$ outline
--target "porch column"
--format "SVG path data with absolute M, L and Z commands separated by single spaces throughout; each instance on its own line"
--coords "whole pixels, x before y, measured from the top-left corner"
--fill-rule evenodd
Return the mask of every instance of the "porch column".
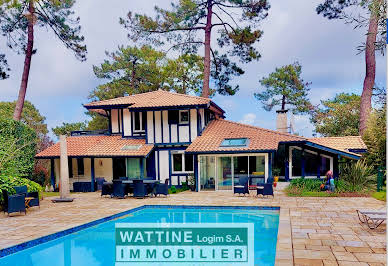
M 54 159 L 50 159 L 50 169 L 51 185 L 52 185 L 54 190 L 55 190 L 55 164 L 54 166 L 55 161 Z
M 301 163 L 301 177 L 304 178 L 305 178 L 305 153 L 304 148 L 302 148 L 302 152 Z
M 287 183 L 289 180 L 289 147 L 286 143 L 285 148 L 285 154 L 284 163 L 285 175 L 285 179 Z
M 333 161 L 333 176 L 336 180 L 339 176 L 339 161 L 341 156 L 339 154 L 338 156 L 334 156 Z
M 268 178 L 272 178 L 273 177 L 272 172 L 272 152 L 270 153 L 268 153 Z
M 194 155 L 194 170 L 195 186 L 195 191 L 198 192 L 199 190 L 198 174 L 198 155 Z
M 320 179 L 320 175 L 321 163 L 322 162 L 321 157 L 321 155 L 318 151 L 317 156 L 317 178 Z
M 143 179 L 144 179 L 144 165 L 143 158 L 140 158 L 140 178 Z
M 95 171 L 94 158 L 91 158 L 91 192 L 94 192 L 95 190 Z

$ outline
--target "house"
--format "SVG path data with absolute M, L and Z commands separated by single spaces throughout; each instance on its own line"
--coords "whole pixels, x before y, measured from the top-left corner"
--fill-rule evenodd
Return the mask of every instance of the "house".
M 286 180 L 297 177 L 321 178 L 329 169 L 333 171 L 335 176 L 339 175 L 338 164 L 345 159 L 359 159 L 366 150 L 366 146 L 359 136 L 331 138 L 307 138 L 282 132 L 282 121 L 277 123 L 279 131 L 270 130 L 225 120 L 225 111 L 210 99 L 159 90 L 151 92 L 88 103 L 84 105 L 86 109 L 107 117 L 109 121 L 109 129 L 102 131 L 74 131 L 67 139 L 71 189 L 75 182 L 93 183 L 97 177 L 103 177 L 108 181 L 124 176 L 131 178 L 154 179 L 163 182 L 168 179 L 170 185 L 180 186 L 192 177 L 196 180 L 197 190 L 231 190 L 239 177 L 249 176 L 251 184 L 271 178 L 273 169 L 277 168 Z M 59 142 L 36 155 L 36 159 L 50 159 L 52 184 L 59 184 Z M 284 120 L 284 113 L 278 113 L 279 117 Z M 94 191 L 94 185 L 89 189 Z

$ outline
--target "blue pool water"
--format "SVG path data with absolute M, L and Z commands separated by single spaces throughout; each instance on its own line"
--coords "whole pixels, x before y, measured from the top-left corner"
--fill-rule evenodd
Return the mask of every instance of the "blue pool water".
M 150 208 L 144 208 L 131 213 L 116 219 L 101 223 L 96 225 L 42 244 L 37 245 L 17 252 L 7 256 L 0 258 L 0 265 L 24 265 L 28 266 L 37 265 L 42 266 L 51 265 L 71 266 L 85 265 L 89 266 L 96 265 L 114 265 L 115 261 L 115 242 L 114 233 L 115 223 L 119 222 L 138 223 L 184 223 L 254 223 L 254 231 L 255 265 L 274 265 L 275 259 L 277 237 L 279 218 L 279 210 L 273 209 L 262 209 L 195 207 L 188 208 L 176 207 L 154 207 Z

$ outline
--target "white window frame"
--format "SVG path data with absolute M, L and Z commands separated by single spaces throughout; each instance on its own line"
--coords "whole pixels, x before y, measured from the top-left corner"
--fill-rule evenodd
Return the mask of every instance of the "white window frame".
M 138 133 L 139 132 L 145 132 L 145 129 L 141 128 L 143 127 L 143 120 L 142 122 L 143 116 L 143 112 L 134 112 L 134 116 L 133 131 L 134 132 Z M 139 115 L 139 119 L 140 121 L 139 120 L 140 129 L 137 130 L 135 125 L 136 123 L 136 113 L 140 114 Z
M 189 110 L 179 110 L 179 124 L 189 124 L 190 120 L 190 114 Z M 187 112 L 188 116 L 188 121 L 182 121 L 181 119 L 181 115 L 183 112 Z
M 193 170 L 191 171 L 186 171 L 185 168 L 185 155 L 184 151 L 172 151 L 171 154 L 171 166 L 172 174 L 179 174 L 190 173 L 194 173 L 194 160 L 193 163 Z M 182 157 L 182 171 L 174 171 L 174 156 L 172 156 L 177 154 L 180 154 Z

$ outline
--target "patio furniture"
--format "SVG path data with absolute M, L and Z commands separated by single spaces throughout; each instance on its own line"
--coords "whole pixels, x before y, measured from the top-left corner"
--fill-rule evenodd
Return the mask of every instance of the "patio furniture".
M 155 196 L 160 195 L 165 195 L 167 198 L 168 194 L 168 181 L 170 180 L 166 179 L 164 184 L 162 183 L 163 184 L 158 183 L 156 186 Z
M 25 198 L 30 198 L 28 203 L 28 207 L 30 207 L 39 206 L 40 209 L 39 193 L 40 192 L 27 192 L 27 186 L 25 185 L 23 186 L 18 186 L 14 187 L 16 194 L 23 194 Z
M 2 191 L 4 201 L 3 208 L 4 213 L 7 212 L 8 216 L 10 213 L 19 212 L 25 212 L 26 215 L 25 199 L 25 195 L 23 194 L 19 194 L 11 195 L 5 190 Z
M 122 198 L 124 198 L 126 194 L 125 184 L 123 184 L 121 180 L 113 180 L 113 197 Z
M 261 194 L 261 195 L 265 196 L 272 195 L 274 198 L 273 189 L 272 183 L 266 183 L 264 184 L 258 184 L 257 192 L 257 196 Z
M 107 195 L 112 196 L 113 192 L 113 182 L 104 182 L 102 186 L 101 192 L 101 196 Z
M 234 188 L 234 194 L 243 194 L 245 197 L 245 194 L 249 194 L 248 184 L 249 180 L 249 178 L 247 177 L 240 177 L 239 180 L 239 185 L 235 185 Z
M 376 210 L 356 210 L 358 215 L 358 217 L 361 223 L 365 223 L 371 229 L 375 229 L 379 226 L 385 221 L 386 221 L 387 214 L 386 210 L 380 210 L 382 211 Z
M 91 192 L 91 182 L 74 182 L 73 185 L 73 192 Z M 96 182 L 94 185 L 96 189 Z
M 130 178 L 126 177 L 119 177 L 119 180 L 124 181 L 124 180 L 128 180 Z
M 145 183 L 144 185 L 143 180 L 133 180 L 133 196 L 139 198 L 143 198 L 147 195 L 146 190 Z
M 96 178 L 97 190 L 99 190 L 97 191 L 102 190 L 103 183 L 107 181 L 103 178 Z

